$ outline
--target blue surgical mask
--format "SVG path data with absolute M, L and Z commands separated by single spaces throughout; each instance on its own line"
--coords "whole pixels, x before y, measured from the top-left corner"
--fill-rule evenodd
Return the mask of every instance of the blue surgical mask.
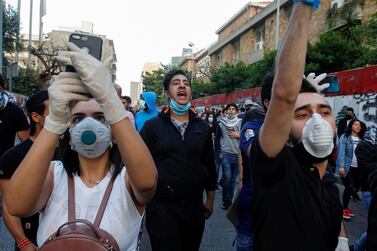
M 172 99 L 170 99 L 170 107 L 174 112 L 175 113 L 179 116 L 183 116 L 191 107 L 191 103 L 190 102 L 185 105 L 181 105 L 176 102 Z

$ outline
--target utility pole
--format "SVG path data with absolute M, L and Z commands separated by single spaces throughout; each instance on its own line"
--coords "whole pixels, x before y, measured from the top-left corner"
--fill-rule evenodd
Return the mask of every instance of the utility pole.
M 3 25 L 0 25 L 0 46 L 1 44 L 0 49 L 0 74 L 2 74 L 3 58 Z M 1 1 L 0 8 L 0 21 L 1 21 L 0 23 L 3 24 L 3 6 L 4 8 L 3 3 L 5 2 Z
M 20 18 L 21 4 L 21 0 L 18 0 L 17 7 L 18 23 L 16 42 L 16 56 L 15 60 L 17 64 L 19 63 L 19 59 L 20 39 L 19 40 L 20 36 Z
M 275 39 L 276 41 L 275 46 L 276 50 L 278 50 L 279 44 L 279 39 L 280 23 L 280 0 L 276 0 L 276 11 L 277 9 L 276 14 L 276 35 Z
M 33 0 L 30 0 L 30 10 L 29 27 L 29 34 L 28 51 L 28 55 L 27 68 L 30 68 L 31 64 L 31 53 L 30 49 L 31 47 L 32 31 L 32 22 L 33 6 Z

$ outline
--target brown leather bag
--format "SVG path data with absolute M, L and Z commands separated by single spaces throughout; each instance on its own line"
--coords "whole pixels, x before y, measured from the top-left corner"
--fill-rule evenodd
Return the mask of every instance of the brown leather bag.
M 68 184 L 69 189 L 68 198 L 68 221 L 59 227 L 57 231 L 48 238 L 45 242 L 38 250 L 41 251 L 96 251 L 120 251 L 119 247 L 115 239 L 107 232 L 99 228 L 106 206 L 110 196 L 114 181 L 114 176 L 110 181 L 108 185 L 93 224 L 87 220 L 83 219 L 76 219 L 75 212 L 75 204 L 74 181 L 73 177 L 68 177 Z

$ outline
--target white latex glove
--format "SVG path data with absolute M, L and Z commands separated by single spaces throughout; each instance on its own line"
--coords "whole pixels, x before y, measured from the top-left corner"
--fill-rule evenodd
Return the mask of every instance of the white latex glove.
M 127 115 L 123 105 L 117 94 L 112 82 L 112 79 L 108 67 L 112 60 L 112 58 L 107 58 L 104 63 L 101 62 L 92 56 L 82 50 L 73 43 L 68 43 L 68 47 L 71 51 L 60 51 L 56 59 L 64 64 L 68 64 L 73 66 L 84 84 L 90 93 L 103 108 L 106 120 L 110 125 L 114 124 L 125 118 Z
M 348 238 L 344 237 L 338 237 L 338 244 L 335 250 L 336 251 L 350 251 L 349 248 L 348 242 Z
M 318 84 L 322 81 L 322 80 L 326 78 L 327 74 L 325 73 L 319 74 L 316 78 L 315 73 L 309 73 L 305 78 L 305 74 L 304 77 L 318 92 L 322 92 L 325 89 L 329 87 L 330 85 L 329 83 L 325 83 L 321 85 Z
M 69 105 L 71 101 L 86 101 L 90 98 L 84 94 L 89 94 L 86 88 L 81 81 L 77 73 L 65 72 L 61 72 L 57 77 L 53 83 L 48 89 L 49 101 L 49 114 L 46 119 L 44 126 L 45 129 L 53 133 L 60 135 L 65 132 L 69 125 L 69 118 L 70 112 Z

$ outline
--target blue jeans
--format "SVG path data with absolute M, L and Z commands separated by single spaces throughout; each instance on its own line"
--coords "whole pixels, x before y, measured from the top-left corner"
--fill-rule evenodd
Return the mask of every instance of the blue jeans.
M 365 251 L 366 249 L 367 234 L 365 231 L 361 236 L 354 244 L 354 250 L 357 251 Z M 368 213 L 369 207 L 371 202 L 372 196 L 370 192 L 362 192 L 362 199 L 365 205 L 366 212 Z
M 252 251 L 253 249 L 253 236 L 245 235 L 247 234 L 237 233 L 236 239 L 237 251 Z
M 225 154 L 227 153 L 223 154 L 222 160 L 223 184 L 222 183 L 223 188 L 222 192 L 223 198 L 223 202 L 227 202 L 231 203 L 233 199 L 233 195 L 238 174 L 238 156 L 233 154 Z
M 219 182 L 219 170 L 220 172 L 221 162 L 220 153 L 215 150 L 214 151 L 214 157 L 216 169 L 216 184 L 220 183 Z

